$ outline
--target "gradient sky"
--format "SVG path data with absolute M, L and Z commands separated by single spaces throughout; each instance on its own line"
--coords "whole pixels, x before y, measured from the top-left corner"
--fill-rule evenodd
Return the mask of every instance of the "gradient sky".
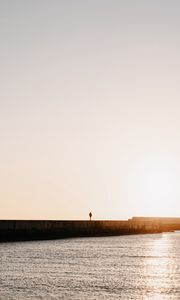
M 180 216 L 180 0 L 174 0 L 89 0 L 59 1 L 34 0 L 30 1 L 0 0 L 0 159 L 0 218 L 67 219 L 86 219 L 91 209 L 95 219 L 112 219 L 127 218 L 135 215 Z

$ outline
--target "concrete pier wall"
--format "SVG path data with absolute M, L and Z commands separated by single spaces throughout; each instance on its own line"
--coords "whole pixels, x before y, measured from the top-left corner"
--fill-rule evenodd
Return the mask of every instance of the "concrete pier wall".
M 180 218 L 176 218 L 160 217 L 134 217 L 128 221 L 132 222 L 135 225 L 133 226 L 138 226 L 144 223 L 145 224 L 150 224 L 151 227 L 151 224 L 158 224 L 158 227 L 159 225 L 162 232 L 171 231 L 180 231 Z
M 161 232 L 160 225 L 158 222 L 150 222 L 145 221 L 138 223 L 131 220 L 124 221 L 70 221 L 59 221 L 51 220 L 53 221 L 43 220 L 0 220 L 0 241 L 17 240 L 51 239 L 70 237 L 93 236 L 120 235 L 125 234 L 152 233 Z

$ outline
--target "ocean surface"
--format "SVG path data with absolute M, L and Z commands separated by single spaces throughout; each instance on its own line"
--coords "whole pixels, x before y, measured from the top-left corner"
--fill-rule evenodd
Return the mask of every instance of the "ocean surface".
M 159 300 L 180 299 L 180 232 L 160 234 L 89 238 L 79 238 L 49 241 L 17 242 L 0 244 L 0 299 L 4 300 L 9 299 L 27 300 L 30 299 L 91 299 L 121 299 L 126 300 L 131 299 L 135 300 L 144 299 Z

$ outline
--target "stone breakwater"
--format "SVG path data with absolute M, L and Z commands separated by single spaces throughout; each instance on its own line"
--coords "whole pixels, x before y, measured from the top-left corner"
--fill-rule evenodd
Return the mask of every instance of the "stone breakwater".
M 138 220 L 133 218 L 128 220 L 123 221 L 119 220 L 115 221 L 108 220 L 98 221 L 100 220 L 94 221 L 75 221 L 69 220 L 65 221 L 59 220 L 0 220 L 0 241 L 2 242 L 6 241 L 27 240 L 50 239 L 55 239 L 71 237 L 100 236 L 117 235 L 151 233 L 158 233 L 163 231 L 161 224 L 158 220 Z

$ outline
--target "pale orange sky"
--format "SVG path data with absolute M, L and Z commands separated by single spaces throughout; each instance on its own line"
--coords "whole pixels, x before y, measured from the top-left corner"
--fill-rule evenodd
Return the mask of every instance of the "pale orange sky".
M 120 219 L 138 215 L 180 216 L 180 50 L 180 1 L 170 0 L 135 1 L 131 0 L 117 1 L 96 0 L 88 1 L 22 1 L 0 1 L 0 130 L 1 143 L 0 152 L 0 218 L 67 219 L 86 219 L 91 209 L 95 219 Z

